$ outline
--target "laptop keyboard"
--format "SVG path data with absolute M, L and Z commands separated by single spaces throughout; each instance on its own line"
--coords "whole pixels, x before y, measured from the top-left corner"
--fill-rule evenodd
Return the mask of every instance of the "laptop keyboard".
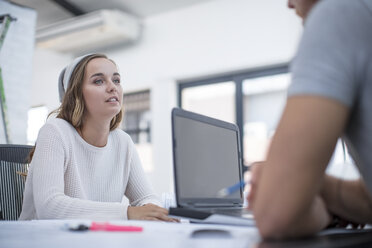
M 253 217 L 253 215 L 251 211 L 245 208 L 212 208 L 214 209 L 206 208 L 198 208 L 198 210 L 205 211 L 209 212 L 210 213 L 226 215 L 240 217 Z

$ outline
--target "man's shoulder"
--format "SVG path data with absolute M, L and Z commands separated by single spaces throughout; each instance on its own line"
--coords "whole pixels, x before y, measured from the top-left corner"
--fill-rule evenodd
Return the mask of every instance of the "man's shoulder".
M 322 14 L 329 17 L 336 16 L 344 17 L 344 18 L 341 19 L 344 20 L 348 22 L 352 21 L 351 20 L 347 18 L 345 18 L 345 12 L 346 13 L 355 13 L 355 11 L 366 10 L 366 6 L 368 10 L 364 13 L 371 15 L 372 17 L 371 9 L 372 11 L 372 0 L 322 0 L 324 1 L 319 1 L 319 2 L 313 9 L 310 14 L 310 19 L 312 14 L 313 15 Z M 355 16 L 356 17 L 359 15 Z
M 370 40 L 370 32 L 368 32 L 372 24 L 372 11 L 366 5 L 367 1 L 372 6 L 372 0 L 324 0 L 319 2 L 310 13 L 305 23 L 305 30 L 304 37 L 310 41 L 321 40 L 327 44 L 332 44 L 332 46 L 343 46 L 354 47 L 362 45 L 366 39 Z

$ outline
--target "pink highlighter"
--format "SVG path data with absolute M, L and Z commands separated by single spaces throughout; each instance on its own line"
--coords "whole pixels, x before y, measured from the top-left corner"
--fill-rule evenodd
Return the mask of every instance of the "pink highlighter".
M 92 222 L 90 226 L 82 224 L 79 225 L 75 225 L 68 227 L 69 230 L 74 231 L 89 231 L 87 230 L 94 231 L 99 231 L 118 232 L 142 232 L 144 228 L 137 226 L 115 225 L 111 224 L 107 222 L 102 223 Z
M 94 231 L 109 231 L 128 232 L 139 232 L 143 231 L 143 229 L 142 227 L 134 226 L 116 225 L 111 224 L 107 222 L 103 223 L 92 222 L 91 226 L 90 226 L 89 230 Z

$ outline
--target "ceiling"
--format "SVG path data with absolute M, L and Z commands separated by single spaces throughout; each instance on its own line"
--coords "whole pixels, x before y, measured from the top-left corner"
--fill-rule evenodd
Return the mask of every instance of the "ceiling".
M 173 10 L 186 7 L 208 1 L 213 1 L 211 0 L 73 0 L 10 0 L 14 3 L 32 8 L 36 10 L 38 14 L 37 27 L 41 27 L 56 22 L 75 16 L 82 13 L 85 13 L 101 9 L 118 9 L 132 14 L 138 17 L 143 18 Z M 62 7 L 64 5 L 68 7 Z

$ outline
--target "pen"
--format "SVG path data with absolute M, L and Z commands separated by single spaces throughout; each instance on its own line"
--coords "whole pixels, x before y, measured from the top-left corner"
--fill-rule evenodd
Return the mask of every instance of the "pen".
M 94 231 L 100 231 L 119 232 L 139 232 L 143 231 L 143 228 L 138 226 L 115 225 L 114 225 L 107 222 L 102 223 L 92 222 L 90 226 L 89 226 L 82 224 L 75 226 L 69 227 L 69 230 L 76 231 L 85 231 L 89 230 Z
M 230 195 L 235 192 L 239 190 L 239 189 L 244 187 L 245 185 L 245 181 L 243 180 L 233 185 L 222 189 L 218 191 L 217 196 L 222 198 L 223 197 Z

